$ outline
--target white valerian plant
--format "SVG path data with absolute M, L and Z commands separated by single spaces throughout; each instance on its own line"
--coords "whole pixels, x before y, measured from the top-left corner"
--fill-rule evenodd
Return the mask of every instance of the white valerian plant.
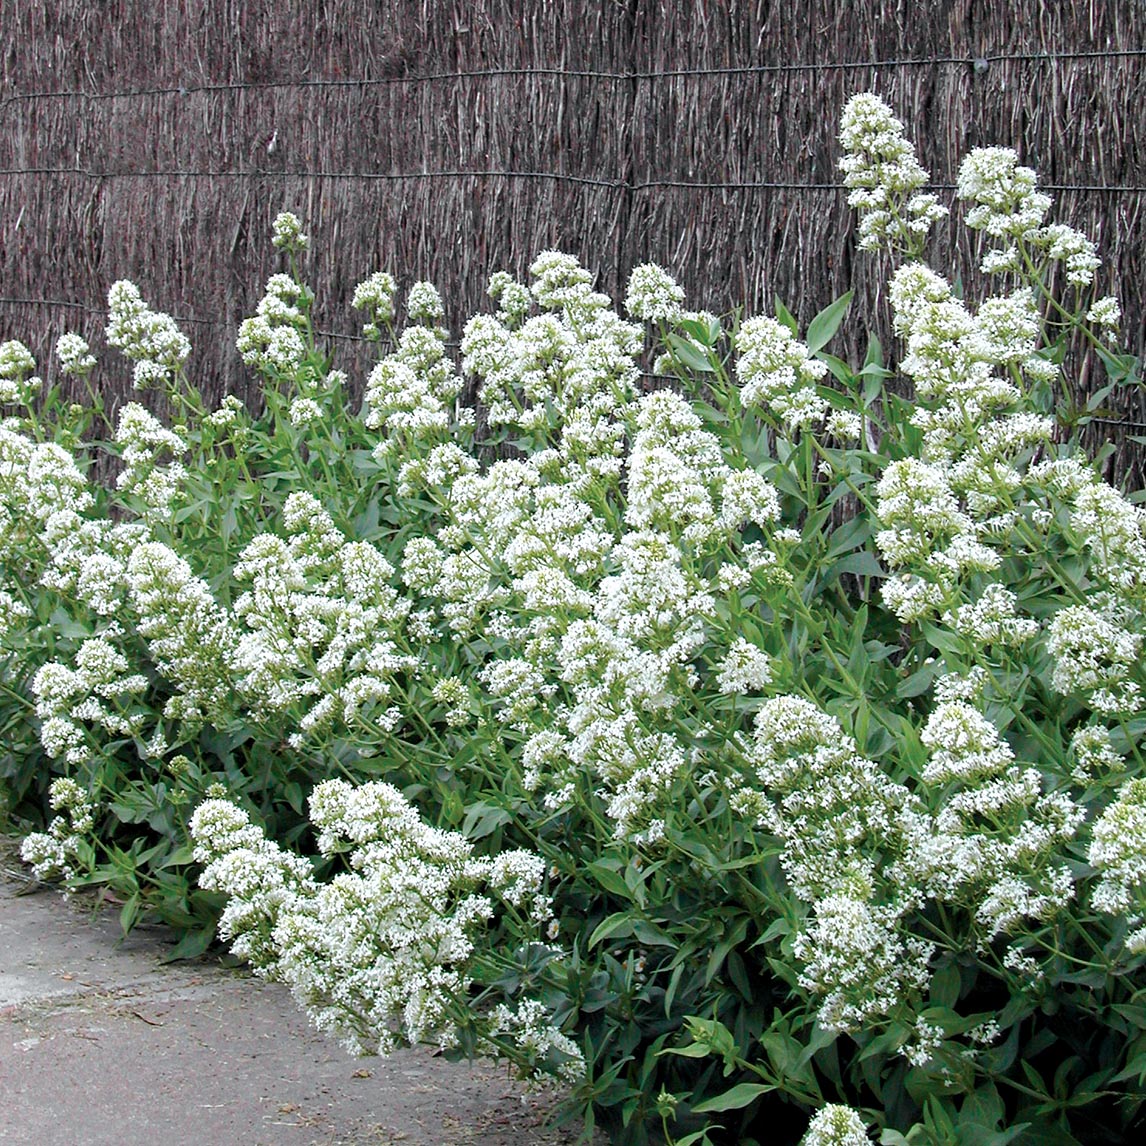
M 448 1050 L 457 1046 L 462 1029 L 477 1025 L 485 1052 L 509 1057 L 530 1071 L 552 1070 L 571 1082 L 579 1079 L 585 1067 L 580 1048 L 560 1031 L 539 999 L 524 999 L 514 1008 L 501 1003 L 487 1015 L 472 1015 L 468 1003 L 474 991 L 473 964 L 482 957 L 480 937 L 499 911 L 511 912 L 539 942 L 552 916 L 552 900 L 544 891 L 546 865 L 536 854 L 516 849 L 481 859 L 463 835 L 430 827 L 392 784 L 372 783 L 354 787 L 337 779 L 318 785 L 308 802 L 320 852 L 327 857 L 346 855 L 347 870 L 325 883 L 316 880 L 309 862 L 279 848 L 251 824 L 246 813 L 225 799 L 213 798 L 198 806 L 190 822 L 198 861 L 204 864 L 200 885 L 228 896 L 219 934 L 263 977 L 286 984 L 320 1029 L 336 1035 L 355 1053 L 388 1053 L 401 1046 L 428 1042 Z
M 1117 304 L 1098 295 L 1098 258 L 1086 237 L 1050 220 L 1050 202 L 1012 151 L 972 152 L 957 189 L 994 285 L 985 299 L 962 297 L 955 268 L 924 265 L 925 240 L 944 212 L 891 109 L 865 94 L 844 111 L 844 172 L 865 247 L 886 249 L 898 375 L 874 345 L 858 371 L 826 351 L 848 303 L 837 299 L 803 328 L 790 313 L 720 316 L 693 309 L 667 269 L 636 266 L 620 312 L 572 255 L 541 251 L 523 281 L 495 271 L 488 311 L 466 321 L 455 362 L 437 290 L 374 273 L 353 293 L 375 351 L 360 413 L 346 408 L 348 381 L 316 343 L 311 294 L 296 271 L 307 241 L 298 218 L 280 215 L 274 237 L 287 262 L 239 333 L 239 350 L 264 381 L 265 414 L 230 398 L 208 412 L 185 384 L 183 344 L 128 284 L 115 289 L 114 339 L 165 384 L 178 424 L 128 403 L 111 446 L 124 465 L 106 490 L 86 478 L 70 439 L 36 410 L 27 348 L 7 343 L 0 370 L 18 412 L 0 425 L 1 695 L 28 711 L 4 714 L 71 784 L 53 797 L 78 811 L 28 847 L 32 862 L 160 904 L 181 927 L 225 898 L 220 933 L 264 974 L 286 981 L 318 1023 L 366 1051 L 424 1039 L 452 1054 L 494 1054 L 571 1084 L 582 1102 L 618 1115 L 619 1140 L 639 1142 L 652 1118 L 697 1145 L 716 1115 L 730 1138 L 797 1107 L 808 1144 L 910 1143 L 1010 1133 L 1019 1122 L 1061 1134 L 1063 1088 L 1076 1088 L 1113 1141 L 1136 1116 L 1145 887 L 1142 865 L 1142 710 L 1146 516 L 1134 497 L 1105 482 L 1052 411 L 1071 339 L 1113 363 Z M 22 793 L 44 791 L 43 769 L 25 765 Z M 87 351 L 69 342 L 60 355 L 88 373 Z M 106 811 L 89 827 L 77 791 Z

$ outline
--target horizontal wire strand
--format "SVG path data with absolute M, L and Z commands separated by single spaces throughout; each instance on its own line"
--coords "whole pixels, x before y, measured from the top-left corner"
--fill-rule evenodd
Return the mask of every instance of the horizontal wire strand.
M 1119 58 L 1140 58 L 1146 56 L 1146 49 L 1087 50 L 1025 53 L 991 53 L 978 56 L 941 56 L 880 60 L 809 62 L 681 69 L 619 71 L 533 67 L 510 67 L 339 79 L 294 80 L 192 84 L 116 90 L 107 92 L 72 89 L 12 93 L 0 100 L 0 111 L 17 102 L 53 99 L 82 99 L 93 100 L 128 99 L 172 95 L 212 94 L 233 91 L 300 90 L 330 88 L 356 88 L 504 78 L 555 78 L 590 79 L 614 82 L 650 81 L 694 78 L 868 70 L 884 68 L 913 68 L 943 66 L 967 66 L 982 70 L 992 64 L 1010 62 L 1043 63 Z
M 781 190 L 844 193 L 847 189 L 843 184 L 830 182 L 772 181 L 695 181 L 664 179 L 633 181 L 582 176 L 559 172 L 494 169 L 391 172 L 352 172 L 298 169 L 288 171 L 183 169 L 127 170 L 102 171 L 78 166 L 52 167 L 0 168 L 0 177 L 45 176 L 79 176 L 91 180 L 145 178 L 272 179 L 318 179 L 367 182 L 491 178 L 548 180 L 632 192 L 663 188 L 714 191 Z M 1060 192 L 1139 194 L 1146 192 L 1146 184 L 1076 184 L 1039 184 L 1041 190 Z M 958 189 L 955 183 L 934 183 L 928 185 L 932 190 L 949 192 Z

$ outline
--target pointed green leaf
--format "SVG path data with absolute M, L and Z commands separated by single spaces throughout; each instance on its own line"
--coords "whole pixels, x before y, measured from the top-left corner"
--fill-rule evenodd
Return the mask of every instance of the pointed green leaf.
M 716 1112 L 742 1108 L 749 1105 L 759 1097 L 776 1089 L 774 1085 L 758 1083 L 740 1083 L 724 1093 L 702 1102 L 692 1108 L 694 1113 Z
M 853 292 L 849 291 L 826 307 L 813 318 L 808 328 L 806 340 L 809 352 L 813 354 L 823 348 L 832 338 L 841 324 L 852 299 Z

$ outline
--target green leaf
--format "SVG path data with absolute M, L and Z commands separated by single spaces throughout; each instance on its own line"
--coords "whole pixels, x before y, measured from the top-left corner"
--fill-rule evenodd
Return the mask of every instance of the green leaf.
M 197 958 L 207 950 L 214 938 L 215 930 L 213 925 L 206 928 L 186 932 L 176 944 L 163 956 L 163 962 L 172 962 L 187 959 Z
M 670 332 L 666 337 L 666 342 L 676 360 L 690 370 L 696 373 L 715 373 L 716 369 L 710 360 L 708 355 L 692 341 Z
M 850 387 L 854 379 L 854 375 L 849 364 L 842 359 L 824 352 L 820 352 L 817 357 L 827 365 L 832 375 L 845 387 Z
M 586 869 L 596 880 L 603 889 L 627 901 L 632 899 L 631 891 L 621 874 L 605 861 L 596 861 L 587 865 Z
M 901 699 L 908 699 L 922 695 L 930 689 L 936 677 L 943 668 L 937 661 L 924 666 L 900 682 L 896 689 L 896 696 Z
M 629 912 L 620 911 L 612 914 L 597 926 L 590 937 L 588 945 L 590 949 L 606 939 L 613 938 L 629 938 L 634 932 L 634 921 Z
M 871 520 L 865 515 L 859 515 L 845 522 L 832 532 L 825 555 L 826 559 L 830 560 L 859 548 L 867 542 L 872 533 Z
M 483 838 L 491 834 L 498 828 L 510 822 L 513 816 L 503 808 L 480 801 L 467 808 L 461 830 L 466 839 L 475 840 Z
M 958 965 L 952 962 L 936 971 L 932 976 L 930 986 L 931 998 L 937 1006 L 950 1009 L 955 1007 L 959 999 L 961 984 L 961 976 Z
M 722 1094 L 701 1102 L 692 1108 L 694 1113 L 716 1112 L 742 1108 L 749 1105 L 759 1097 L 776 1089 L 774 1085 L 759 1083 L 746 1083 L 738 1084 Z
M 1138 358 L 1133 355 L 1112 353 L 1099 346 L 1095 346 L 1096 351 L 1103 364 L 1112 385 L 1127 384 L 1125 385 L 1141 384 L 1140 365 Z
M 779 322 L 790 330 L 794 337 L 798 334 L 798 324 L 796 319 L 777 296 L 774 300 L 774 308 L 776 317 Z
M 119 921 L 122 931 L 126 935 L 132 930 L 139 916 L 141 904 L 139 895 L 137 893 L 130 896 L 122 906 L 119 916 Z
M 841 324 L 852 299 L 854 292 L 848 291 L 817 314 L 809 325 L 805 341 L 811 354 L 820 350 L 831 340 Z
M 875 554 L 865 550 L 847 555 L 834 564 L 826 575 L 826 579 L 845 573 L 876 578 L 886 578 L 888 574 L 887 570 L 882 566 Z

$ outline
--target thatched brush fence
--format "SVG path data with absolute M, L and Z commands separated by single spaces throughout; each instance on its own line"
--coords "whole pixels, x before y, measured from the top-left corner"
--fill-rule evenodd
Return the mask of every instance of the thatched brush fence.
M 358 332 L 347 302 L 357 280 L 385 268 L 405 283 L 428 277 L 443 290 L 454 326 L 481 304 L 487 274 L 500 267 L 521 274 L 538 249 L 559 246 L 598 268 L 600 288 L 616 293 L 634 263 L 653 258 L 672 269 L 697 305 L 763 310 L 778 296 L 803 320 L 853 284 L 858 288 L 850 350 L 862 349 L 885 267 L 855 253 L 853 225 L 838 178 L 837 122 L 846 97 L 862 87 L 877 90 L 905 121 L 936 184 L 949 187 L 968 146 L 1013 145 L 1053 191 L 1056 217 L 1091 232 L 1108 258 L 1109 287 L 1124 300 L 1126 342 L 1140 353 L 1146 340 L 1146 7 L 1138 0 L 812 0 L 797 6 L 775 0 L 611 0 L 601 3 L 483 0 L 318 0 L 305 4 L 253 4 L 245 0 L 65 0 L 51 4 L 0 0 L 0 338 L 21 337 L 44 359 L 58 332 L 75 328 L 100 347 L 106 289 L 118 277 L 135 280 L 151 304 L 180 316 L 196 347 L 191 366 L 205 394 L 246 393 L 249 381 L 232 346 L 237 323 L 254 308 L 275 261 L 268 241 L 270 221 L 283 208 L 298 213 L 315 241 L 308 268 L 323 328 L 343 337 Z M 1143 432 L 1146 408 L 1129 394 L 1103 429 L 1121 443 L 1124 470 L 1141 470 L 1140 450 L 1126 436 Z M 331 343 L 351 369 L 365 362 L 364 345 L 348 336 Z M 1069 383 L 1084 394 L 1094 379 L 1073 377 Z

